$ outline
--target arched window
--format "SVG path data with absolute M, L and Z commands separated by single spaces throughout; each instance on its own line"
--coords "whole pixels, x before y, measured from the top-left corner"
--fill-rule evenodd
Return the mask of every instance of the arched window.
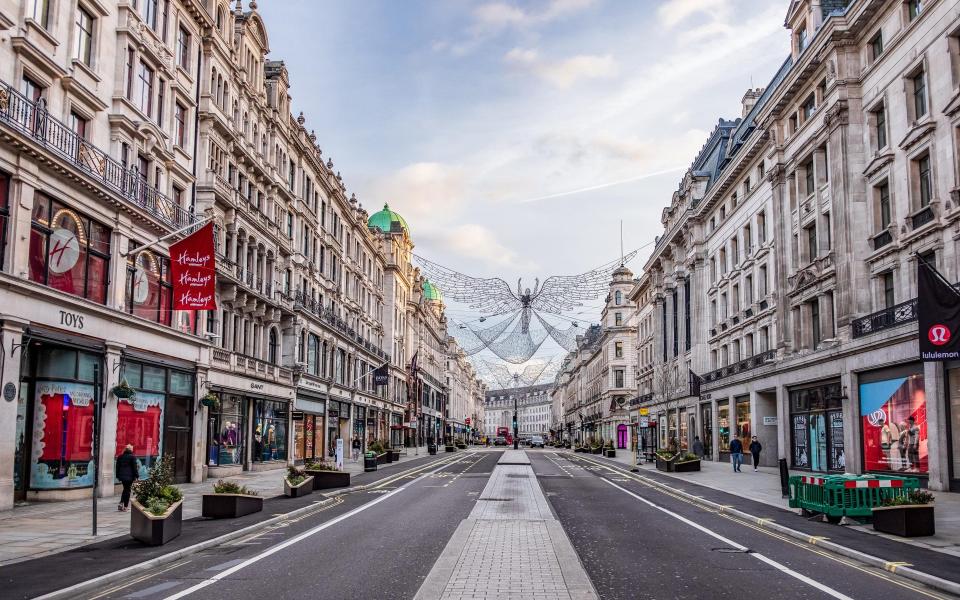
M 269 332 L 268 347 L 268 360 L 270 364 L 277 365 L 279 364 L 279 345 L 277 332 L 275 328 L 271 328 Z

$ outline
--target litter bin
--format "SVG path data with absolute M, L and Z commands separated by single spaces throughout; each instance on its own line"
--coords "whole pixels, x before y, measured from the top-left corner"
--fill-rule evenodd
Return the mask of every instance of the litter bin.
M 364 455 L 364 471 L 366 472 L 377 471 L 377 457 L 374 453 L 369 452 Z
M 872 508 L 882 506 L 885 499 L 905 496 L 912 490 L 919 489 L 920 483 L 917 478 L 896 476 L 843 474 L 822 476 L 790 476 L 789 481 L 790 492 L 789 503 L 790 508 L 800 508 L 806 513 L 815 513 L 824 514 L 830 523 L 839 523 L 843 516 L 860 519 L 868 519 L 872 517 Z
M 437 448 L 436 444 L 429 444 L 427 448 L 428 450 L 428 454 L 431 455 L 436 455 L 437 453 Z

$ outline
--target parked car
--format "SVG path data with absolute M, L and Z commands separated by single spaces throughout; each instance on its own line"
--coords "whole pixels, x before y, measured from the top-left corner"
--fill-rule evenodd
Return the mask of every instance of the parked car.
M 494 446 L 507 446 L 507 441 L 505 437 L 503 436 L 497 436 L 494 440 Z
M 542 436 L 533 436 L 530 440 L 529 444 L 532 449 L 536 447 L 541 448 L 545 448 L 545 442 Z

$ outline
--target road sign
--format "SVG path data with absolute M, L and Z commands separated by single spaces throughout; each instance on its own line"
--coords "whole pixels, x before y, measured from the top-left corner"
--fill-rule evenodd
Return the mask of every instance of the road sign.
M 639 418 L 638 423 L 638 427 L 641 428 L 645 428 L 649 426 L 649 417 L 645 415 L 641 415 Z

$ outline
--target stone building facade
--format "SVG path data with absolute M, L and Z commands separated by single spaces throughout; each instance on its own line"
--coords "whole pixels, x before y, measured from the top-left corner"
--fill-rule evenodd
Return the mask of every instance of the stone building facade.
M 791 54 L 765 88 L 746 92 L 740 118 L 720 121 L 663 215 L 665 230 L 645 268 L 654 291 L 655 350 L 651 369 L 664 381 L 645 404 L 655 417 L 660 445 L 675 436 L 683 447 L 699 434 L 711 458 L 725 460 L 729 440 L 757 435 L 766 449 L 763 465 L 785 457 L 792 469 L 825 472 L 905 472 L 926 478 L 932 489 L 958 488 L 960 429 L 952 425 L 960 412 L 954 364 L 919 363 L 916 339 L 916 273 L 919 254 L 954 282 L 959 278 L 954 235 L 958 199 L 960 129 L 960 7 L 945 1 L 904 2 L 855 0 L 847 2 L 791 2 L 785 24 L 793 40 Z
M 446 326 L 441 309 L 420 298 L 422 282 L 413 268 L 409 232 L 364 211 L 306 126 L 306 117 L 290 115 L 290 75 L 281 61 L 268 60 L 268 32 L 252 1 L 248 9 L 216 0 L 143 0 L 123 3 L 0 1 L 0 325 L 5 357 L 0 374 L 7 399 L 0 407 L 0 509 L 19 501 L 114 494 L 113 458 L 129 442 L 146 470 L 162 454 L 173 455 L 177 481 L 195 481 L 249 469 L 267 469 L 330 456 L 337 438 L 416 443 L 413 426 L 423 415 L 411 398 L 409 381 L 429 379 L 432 416 L 442 431 Z M 211 220 L 215 224 L 218 310 L 200 313 L 172 310 L 168 247 L 178 237 Z M 388 387 L 373 386 L 371 371 L 387 363 L 391 375 Z M 90 424 L 99 407 L 100 452 L 94 448 Z M 113 389 L 123 380 L 136 391 L 134 398 L 118 398 Z M 476 382 L 460 377 L 458 395 L 475 395 Z M 425 344 L 420 370 L 411 368 L 412 352 Z
M 537 434 L 547 440 L 551 427 L 551 384 L 536 385 L 487 391 L 484 403 L 484 435 L 491 438 L 496 436 L 498 428 L 507 427 L 512 436 L 514 412 L 516 412 L 518 437 L 527 439 Z

